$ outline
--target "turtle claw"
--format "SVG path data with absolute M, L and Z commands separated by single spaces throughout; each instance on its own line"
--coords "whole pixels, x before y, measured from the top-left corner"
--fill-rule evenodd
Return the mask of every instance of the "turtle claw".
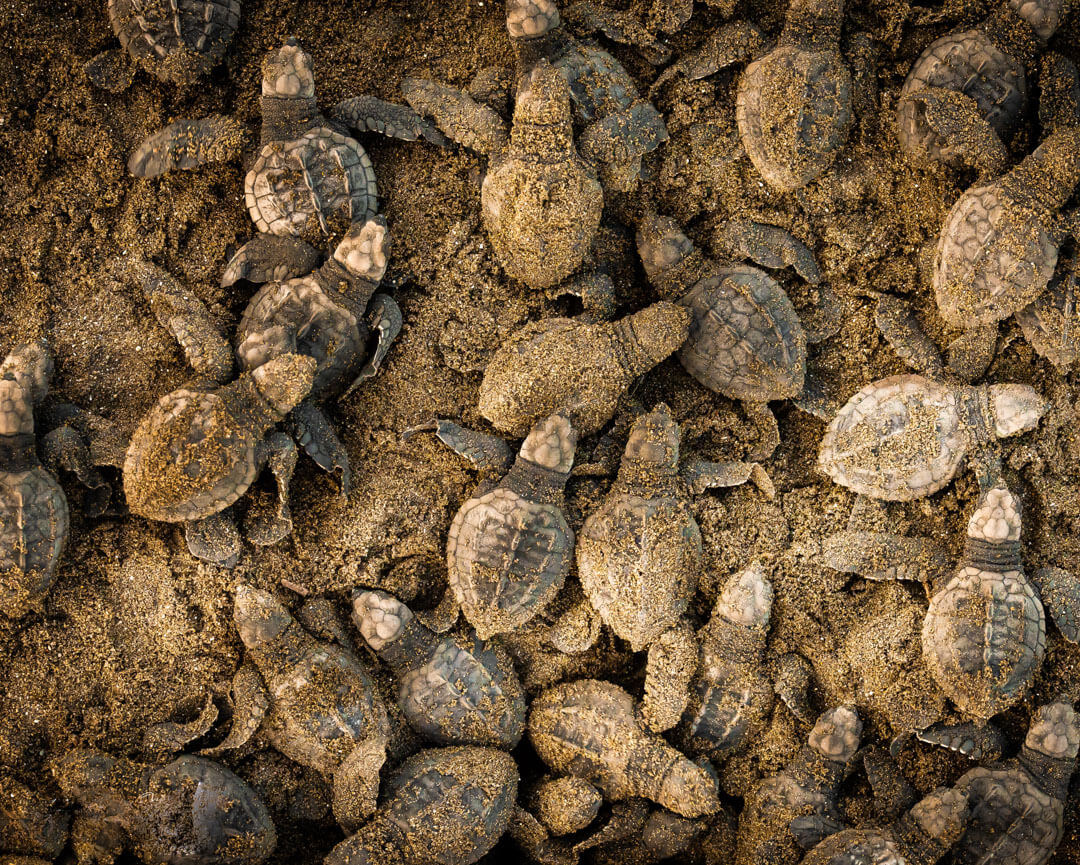
M 241 551 L 241 541 L 239 532 L 230 508 L 197 521 L 184 523 L 186 542 L 190 553 L 198 559 L 230 569 L 238 563 Z
M 313 403 L 305 400 L 290 413 L 287 423 L 292 437 L 319 466 L 326 472 L 338 475 L 342 495 L 347 496 L 351 487 L 351 471 L 347 453 L 323 411 Z
M 304 241 L 294 237 L 269 234 L 259 234 L 239 248 L 229 261 L 220 280 L 220 287 L 228 287 L 242 280 L 256 284 L 283 281 L 312 272 L 319 264 L 320 255 L 316 249 Z
M 402 434 L 402 439 L 407 440 L 421 432 L 434 432 L 439 440 L 457 453 L 471 462 L 477 469 L 498 473 L 508 471 L 514 461 L 515 455 L 509 445 L 502 438 L 467 429 L 447 420 L 434 420 L 427 423 L 408 428 Z

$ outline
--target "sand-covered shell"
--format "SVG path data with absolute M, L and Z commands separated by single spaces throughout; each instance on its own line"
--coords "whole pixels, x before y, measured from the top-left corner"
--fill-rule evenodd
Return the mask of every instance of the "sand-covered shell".
M 563 415 L 554 415 L 537 424 L 523 443 L 515 464 L 495 488 L 465 502 L 452 520 L 447 539 L 447 555 L 450 586 L 465 615 L 481 639 L 515 630 L 542 611 L 562 587 L 573 557 L 574 535 L 562 510 L 563 490 L 572 466 L 578 434 Z
M 660 302 L 615 322 L 586 323 L 564 318 L 550 318 L 528 324 L 503 343 L 490 360 L 480 387 L 479 410 L 495 427 L 511 435 L 525 436 L 535 423 L 557 412 L 565 416 L 582 436 L 598 431 L 614 414 L 618 401 L 637 377 L 650 370 L 680 347 L 687 337 L 688 312 L 674 303 Z
M 70 525 L 67 500 L 58 482 L 40 463 L 35 450 L 34 406 L 44 398 L 53 367 L 52 357 L 42 343 L 30 343 L 13 351 L 0 366 L 0 614 L 16 619 L 40 603 L 55 580 L 56 569 L 66 544 Z
M 269 857 L 276 845 L 276 833 L 270 816 L 260 797 L 238 776 L 211 760 L 186 754 L 160 768 L 110 756 L 100 751 L 82 750 L 67 753 L 53 768 L 63 795 L 80 803 L 86 816 L 122 825 L 136 854 L 145 862 L 183 865 L 256 865 Z
M 837 483 L 865 496 L 904 502 L 933 494 L 950 482 L 969 453 L 992 442 L 995 437 L 1005 437 L 1036 428 L 1047 404 L 1028 386 L 1012 384 L 975 387 L 945 385 L 917 375 L 897 375 L 874 382 L 856 393 L 830 422 L 820 448 L 819 464 L 822 470 Z
M 658 736 L 646 731 L 636 719 L 632 695 L 612 683 L 587 679 L 558 685 L 544 692 L 532 702 L 529 720 L 529 738 L 538 754 L 554 772 L 569 774 L 592 782 L 610 801 L 643 796 L 681 815 L 693 818 L 713 813 L 719 809 L 716 777 L 692 762 Z
M 245 494 L 263 465 L 262 446 L 266 432 L 289 413 L 310 391 L 316 367 L 315 359 L 288 353 L 240 377 L 234 383 L 208 390 L 198 386 L 181 387 L 161 398 L 143 418 L 132 437 L 124 464 L 124 489 L 131 512 L 156 520 L 175 522 L 201 519 L 223 510 Z
M 470 865 L 487 854 L 506 830 L 516 801 L 519 775 L 514 758 L 502 751 L 490 748 L 461 746 L 421 751 L 408 759 L 387 779 L 378 811 L 357 833 L 336 846 L 325 860 L 328 865 L 403 865 Z
M 67 843 L 70 817 L 53 798 L 31 789 L 6 772 L 0 772 L 0 800 L 3 804 L 0 808 L 0 847 L 9 854 L 19 854 L 39 856 L 51 861 L 59 857 Z
M 473 744 L 509 748 L 516 746 L 525 730 L 525 695 L 508 653 L 496 643 L 484 642 L 474 636 L 438 635 L 420 623 L 406 605 L 382 591 L 361 591 L 353 599 L 353 619 L 368 645 L 392 667 L 398 679 L 398 703 L 411 727 L 437 744 Z
M 108 0 L 108 14 L 112 27 L 122 46 L 143 68 L 163 81 L 185 84 L 204 74 L 222 60 L 239 24 L 241 9 L 241 0 Z

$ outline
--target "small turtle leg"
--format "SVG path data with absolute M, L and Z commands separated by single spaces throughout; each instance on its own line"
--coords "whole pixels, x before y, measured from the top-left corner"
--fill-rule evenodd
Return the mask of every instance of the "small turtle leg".
M 52 470 L 61 469 L 74 473 L 81 484 L 89 489 L 104 492 L 106 506 L 112 490 L 95 466 L 92 459 L 89 446 L 81 434 L 71 426 L 63 425 L 47 433 L 41 440 L 42 462 Z
M 489 107 L 502 117 L 510 116 L 514 89 L 514 76 L 511 68 L 499 66 L 483 67 L 474 75 L 467 88 L 468 94 L 478 102 Z
M 415 141 L 422 137 L 429 142 L 441 146 L 446 146 L 449 142 L 432 124 L 420 116 L 410 107 L 387 102 L 372 96 L 362 95 L 340 101 L 330 112 L 331 118 L 355 130 L 375 132 L 394 138 L 407 141 Z
M 550 626 L 546 640 L 558 650 L 566 654 L 579 654 L 593 647 L 599 639 L 603 620 L 583 592 L 558 619 Z
M 918 797 L 917 792 L 904 776 L 896 762 L 884 748 L 875 746 L 863 751 L 863 764 L 867 778 L 873 792 L 875 808 L 884 819 L 890 822 L 897 819 L 915 803 Z
M 438 82 L 412 78 L 404 78 L 400 86 L 407 102 L 419 114 L 432 117 L 439 128 L 457 142 L 481 154 L 489 154 L 502 150 L 508 142 L 509 132 L 507 123 L 491 108 L 478 102 L 466 93 Z
M 813 674 L 813 668 L 803 656 L 796 653 L 787 653 L 779 659 L 774 685 L 774 691 L 795 718 L 808 725 L 812 726 L 818 714 L 810 703 L 810 696 Z
M 627 110 L 607 115 L 590 124 L 577 139 L 582 156 L 598 165 L 605 191 L 628 192 L 634 189 L 641 175 L 641 163 L 643 155 L 656 149 L 669 138 L 663 119 L 650 102 L 639 102 Z
M 241 549 L 241 541 L 231 508 L 198 521 L 185 523 L 185 538 L 190 553 L 197 558 L 230 569 L 236 565 L 239 560 Z
M 198 120 L 178 120 L 147 138 L 129 158 L 128 169 L 132 175 L 142 178 L 153 178 L 174 169 L 191 169 L 208 162 L 229 161 L 239 156 L 248 132 L 240 122 L 227 115 L 212 115 Z
M 842 299 L 827 283 L 815 283 L 806 301 L 795 305 L 801 323 L 808 343 L 814 345 L 824 341 L 838 333 L 844 322 L 845 309 Z
M 312 246 L 299 238 L 267 234 L 259 234 L 238 249 L 227 264 L 220 281 L 221 287 L 228 287 L 241 280 L 257 284 L 283 281 L 310 273 L 319 265 L 320 253 Z
M 766 403 L 757 403 L 743 402 L 743 408 L 748 418 L 759 432 L 759 442 L 749 450 L 748 456 L 754 461 L 764 461 L 770 459 L 781 442 L 778 424 L 775 416 Z
M 255 666 L 247 661 L 237 671 L 233 678 L 231 689 L 233 712 L 230 730 L 226 738 L 216 746 L 198 752 L 206 757 L 218 757 L 228 751 L 237 749 L 246 744 L 260 727 L 270 708 L 270 697 L 262 678 Z
M 680 473 L 696 495 L 710 488 L 737 486 L 749 481 L 753 482 L 771 501 L 775 496 L 775 488 L 765 470 L 759 463 L 738 461 L 718 463 L 696 458 L 686 460 L 681 468 Z
M 249 511 L 246 522 L 247 536 L 252 543 L 262 547 L 277 543 L 292 532 L 292 521 L 288 500 L 290 484 L 297 460 L 297 447 L 289 436 L 281 432 L 275 432 L 267 438 L 264 445 L 267 463 L 274 477 L 277 488 L 277 506 L 271 511 L 261 510 Z
M 601 270 L 591 270 L 575 275 L 548 290 L 546 294 L 552 299 L 566 295 L 576 296 L 581 299 L 585 315 L 596 321 L 607 321 L 614 318 L 616 310 L 616 296 L 614 284 L 609 275 Z
M 748 21 L 728 22 L 713 30 L 701 46 L 683 55 L 660 75 L 650 88 L 650 97 L 668 80 L 681 75 L 691 80 L 698 80 L 708 77 L 725 68 L 746 63 L 762 50 L 765 44 L 765 39 L 761 31 Z
M 961 92 L 943 88 L 926 88 L 906 95 L 905 99 L 914 103 L 915 109 L 941 140 L 943 152 L 961 157 L 964 163 L 988 176 L 1000 174 L 1008 163 L 1008 152 L 997 133 L 980 111 L 974 99 Z
M 996 323 L 991 325 L 966 331 L 948 346 L 948 366 L 961 380 L 970 382 L 980 377 L 985 373 L 996 354 L 998 327 Z
M 658 66 L 669 61 L 671 54 L 670 48 L 660 41 L 637 19 L 629 13 L 605 7 L 587 0 L 579 0 L 565 7 L 563 17 L 577 29 L 586 32 L 599 32 L 608 39 L 614 42 L 636 48 L 651 65 Z
M 1069 571 L 1056 567 L 1044 567 L 1036 570 L 1028 576 L 1039 591 L 1043 605 L 1049 611 L 1056 626 L 1066 640 L 1075 644 L 1080 642 L 1080 581 Z
M 117 94 L 129 89 L 134 78 L 135 67 L 123 49 L 110 49 L 100 53 L 85 64 L 84 69 L 91 82 L 97 87 L 109 93 Z
M 338 475 L 342 495 L 348 495 L 351 485 L 351 472 L 347 453 L 326 416 L 320 408 L 309 401 L 305 401 L 294 409 L 287 419 L 288 429 L 295 441 L 324 471 Z
M 478 469 L 495 473 L 508 471 L 514 460 L 514 453 L 506 442 L 498 437 L 466 429 L 450 421 L 436 420 L 429 423 L 409 428 L 403 432 L 402 438 L 406 440 L 421 432 L 434 432 L 439 440 L 463 457 L 467 459 Z
M 844 401 L 836 396 L 835 391 L 831 394 L 826 391 L 826 386 L 822 378 L 808 369 L 804 381 L 802 393 L 796 398 L 792 400 L 793 404 L 802 411 L 827 422 L 832 420 L 843 406 Z
M 693 0 L 653 0 L 650 8 L 648 20 L 651 26 L 665 33 L 674 33 L 681 29 L 692 17 L 693 7 Z
M 379 773 L 386 759 L 385 743 L 376 738 L 358 744 L 334 773 L 332 807 L 336 819 L 347 832 L 354 832 L 376 809 L 380 780 Z
M 775 225 L 748 220 L 730 220 L 724 224 L 717 234 L 717 240 L 734 255 L 751 259 L 757 265 L 771 269 L 780 269 L 789 265 L 808 283 L 816 285 L 822 282 L 822 273 L 813 253 L 806 245 L 787 230 Z
M 900 358 L 917 372 L 940 381 L 945 375 L 944 364 L 939 349 L 926 334 L 916 318 L 913 311 L 907 302 L 890 295 L 880 295 L 875 310 L 875 323 L 879 331 Z
M 922 742 L 946 748 L 961 754 L 970 759 L 981 763 L 999 758 L 1003 747 L 1003 736 L 994 726 L 988 724 L 962 723 L 960 724 L 936 724 L 924 730 L 917 731 L 915 735 Z
M 342 397 L 346 396 L 362 383 L 376 375 L 391 346 L 401 331 L 403 322 L 400 306 L 389 296 L 378 292 L 372 298 L 368 313 L 372 331 L 376 333 L 376 344 L 367 362 L 356 378 L 343 393 Z
M 853 531 L 849 530 L 835 534 L 824 541 L 821 556 L 822 563 L 834 570 L 878 581 L 893 580 L 916 581 L 926 583 L 948 572 L 949 560 L 944 550 L 930 538 L 915 538 L 883 532 Z
M 641 710 L 642 720 L 647 727 L 655 732 L 662 732 L 675 726 L 683 715 L 690 696 L 690 683 L 697 671 L 699 662 L 699 647 L 692 628 L 688 621 L 682 620 L 659 636 L 647 650 L 645 691 Z
M 144 732 L 142 745 L 145 752 L 162 758 L 180 752 L 190 743 L 206 734 L 217 720 L 219 710 L 209 694 L 198 717 L 192 721 L 184 723 L 166 722 L 153 725 Z

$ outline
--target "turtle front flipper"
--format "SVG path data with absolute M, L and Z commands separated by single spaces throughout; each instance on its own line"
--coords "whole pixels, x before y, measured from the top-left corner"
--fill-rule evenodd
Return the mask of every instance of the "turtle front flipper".
M 168 721 L 152 725 L 143 733 L 142 750 L 148 754 L 164 757 L 182 751 L 186 745 L 205 735 L 212 727 L 218 716 L 218 709 L 213 701 L 212 696 L 208 694 L 202 710 L 194 720 L 187 722 Z
M 828 537 L 823 544 L 821 559 L 826 566 L 842 573 L 854 574 L 874 581 L 895 580 L 916 581 L 926 583 L 948 572 L 949 560 L 945 550 L 931 539 L 905 536 L 882 532 L 846 530 Z
M 109 93 L 116 94 L 123 92 L 129 88 L 134 78 L 135 68 L 121 49 L 109 49 L 98 54 L 85 64 L 84 69 L 91 82 L 97 87 Z
M 641 709 L 642 721 L 649 730 L 659 733 L 674 727 L 682 717 L 690 698 L 690 684 L 698 670 L 699 660 L 699 647 L 692 628 L 688 621 L 683 619 L 663 633 L 650 645 L 647 654 L 645 690 Z
M 367 362 L 355 379 L 342 394 L 344 398 L 362 383 L 376 375 L 390 348 L 401 330 L 403 322 L 401 309 L 393 298 L 385 294 L 377 293 L 372 298 L 368 314 L 371 329 L 376 335 L 376 345 Z
M 1001 756 L 1004 742 L 1001 732 L 992 725 L 970 722 L 965 723 L 951 724 L 940 723 L 916 732 L 916 737 L 922 742 L 946 748 L 963 755 L 969 759 L 980 763 L 995 760 Z
M 435 145 L 446 146 L 448 141 L 439 130 L 410 107 L 387 102 L 372 96 L 362 95 L 343 100 L 329 112 L 329 117 L 355 130 L 377 132 L 390 137 L 406 141 L 415 141 L 422 138 Z
M 258 284 L 283 281 L 312 272 L 319 264 L 321 255 L 313 246 L 296 237 L 261 233 L 240 247 L 227 264 L 220 281 L 220 287 L 228 287 L 241 280 Z
M 1004 170 L 1008 162 L 1008 152 L 997 131 L 983 114 L 975 99 L 962 92 L 936 87 L 929 87 L 904 95 L 910 102 L 915 123 L 924 123 L 933 133 L 938 143 L 939 150 L 946 160 L 958 159 L 987 176 L 996 176 Z
M 186 542 L 190 553 L 198 559 L 230 569 L 238 563 L 241 551 L 241 541 L 239 532 L 231 508 L 196 521 L 191 521 L 184 524 Z
M 232 117 L 224 115 L 211 115 L 197 120 L 180 119 L 148 137 L 129 158 L 128 169 L 132 175 L 147 179 L 157 177 L 173 169 L 191 169 L 208 162 L 232 160 L 240 155 L 248 134 L 245 126 Z
M 643 155 L 652 151 L 668 140 L 669 136 L 661 116 L 651 103 L 641 101 L 625 111 L 610 114 L 589 125 L 580 136 L 578 144 L 582 156 L 598 165 L 601 171 L 604 189 L 610 192 L 628 192 L 634 187 L 641 173 L 641 162 Z
M 973 327 L 965 331 L 947 347 L 947 362 L 950 370 L 963 381 L 972 381 L 982 376 L 987 370 L 997 354 L 998 324 L 994 322 L 981 327 Z
M 731 21 L 711 30 L 710 35 L 700 46 L 682 56 L 661 73 L 651 87 L 649 93 L 651 98 L 663 84 L 681 74 L 690 80 L 699 80 L 710 76 L 723 69 L 748 62 L 761 51 L 765 44 L 765 39 L 760 29 L 751 23 L 743 21 Z
M 400 87 L 407 102 L 418 114 L 432 117 L 438 127 L 452 139 L 474 151 L 487 155 L 503 150 L 509 142 L 509 130 L 506 122 L 493 110 L 462 91 L 438 82 L 413 78 L 403 78 Z
M 499 437 L 467 429 L 447 420 L 435 420 L 428 423 L 415 426 L 405 430 L 402 436 L 406 440 L 420 432 L 434 432 L 441 442 L 472 463 L 477 469 L 495 472 L 506 472 L 513 463 L 515 456 L 509 445 Z
M 883 294 L 878 299 L 875 310 L 875 323 L 879 331 L 896 353 L 906 364 L 917 372 L 939 381 L 945 377 L 945 367 L 938 347 L 926 334 L 914 315 L 912 308 L 907 302 L 891 295 Z
M 257 731 L 268 713 L 270 705 L 270 698 L 264 682 L 254 664 L 245 661 L 234 675 L 231 688 L 233 708 L 232 725 L 226 738 L 216 746 L 199 751 L 202 756 L 217 757 L 227 751 L 239 748 L 246 744 Z
M 671 56 L 671 49 L 658 39 L 636 18 L 628 12 L 613 9 L 585 0 L 579 0 L 568 5 L 563 12 L 567 22 L 573 25 L 576 30 L 597 32 L 613 42 L 636 48 L 651 65 L 658 66 L 668 62 Z
M 342 494 L 347 496 L 351 485 L 351 472 L 347 453 L 323 411 L 316 405 L 309 401 L 305 401 L 295 408 L 286 421 L 295 440 L 316 463 L 326 472 L 339 475 L 339 482 Z
M 1038 569 L 1028 577 L 1039 591 L 1040 597 L 1045 609 L 1049 611 L 1052 619 L 1064 638 L 1071 643 L 1080 643 L 1080 581 L 1070 572 L 1057 567 L 1048 567 Z
M 254 509 L 248 513 L 246 523 L 247 536 L 252 543 L 259 546 L 268 546 L 276 543 L 292 532 L 292 519 L 288 500 L 289 488 L 297 460 L 297 449 L 292 439 L 284 433 L 276 432 L 266 438 L 262 446 L 266 455 L 266 460 L 277 484 L 277 503 L 271 510 Z
M 847 828 L 845 824 L 825 814 L 816 813 L 795 818 L 789 825 L 790 830 L 799 846 L 804 850 L 811 850 L 826 838 L 842 831 Z
M 717 233 L 717 239 L 735 255 L 748 258 L 759 266 L 774 269 L 791 266 L 799 276 L 812 285 L 818 285 L 823 278 L 820 268 L 812 251 L 799 239 L 782 227 L 750 220 L 728 220 Z
M 680 474 L 689 485 L 694 494 L 699 494 L 705 490 L 712 488 L 738 486 L 750 480 L 771 500 L 775 497 L 775 488 L 765 470 L 759 463 L 737 461 L 717 463 L 698 458 L 691 458 L 686 460 L 680 470 Z
M 95 511 L 101 506 L 99 513 L 103 513 L 111 496 L 111 487 L 94 465 L 89 446 L 77 430 L 70 426 L 64 425 L 51 431 L 41 439 L 42 462 L 55 473 L 57 469 L 63 469 L 76 475 L 80 483 L 88 489 L 100 493 L 100 501 L 95 504 Z

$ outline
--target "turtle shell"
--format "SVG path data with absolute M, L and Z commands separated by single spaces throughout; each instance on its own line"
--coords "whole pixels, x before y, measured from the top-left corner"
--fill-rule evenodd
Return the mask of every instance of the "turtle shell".
M 237 407 L 217 393 L 181 388 L 162 397 L 141 421 L 131 439 L 124 465 L 124 488 L 129 508 L 134 513 L 156 520 L 171 522 L 198 520 L 224 510 L 244 494 L 260 471 L 257 450 L 263 438 L 262 430 L 254 429 Z
M 846 829 L 838 833 L 827 837 L 809 851 L 802 860 L 802 865 L 851 865 L 856 862 L 877 865 L 908 865 L 909 859 L 889 835 L 874 829 Z
M 239 25 L 241 7 L 240 0 L 108 0 L 108 12 L 111 24 L 124 49 L 147 71 L 162 80 L 184 84 L 207 72 L 221 60 Z
M 528 500 L 505 488 L 497 488 L 480 497 L 468 500 L 456 514 L 449 531 L 447 553 L 450 585 L 467 618 L 481 638 L 515 630 L 543 610 L 559 591 L 569 570 L 574 546 L 574 534 L 559 507 Z
M 18 618 L 43 597 L 52 584 L 69 533 L 69 511 L 63 491 L 53 476 L 39 465 L 22 471 L 0 471 L 0 613 L 11 618 Z
M 977 718 L 988 719 L 1012 705 L 1023 695 L 1041 664 L 1045 649 L 1045 620 L 1043 607 L 1032 586 L 1019 570 L 999 573 L 969 566 L 960 568 L 944 588 L 932 597 L 922 634 L 924 656 L 939 686 L 962 711 Z
M 966 329 L 999 321 L 1026 307 L 1044 290 L 1053 276 L 1057 262 L 1059 245 L 1036 210 L 1016 203 L 997 182 L 965 191 L 948 214 L 939 238 L 933 282 L 938 308 L 948 324 Z
M 314 358 L 317 364 L 311 395 L 320 399 L 341 389 L 358 374 L 366 358 L 367 324 L 345 305 L 326 293 L 312 277 L 302 277 L 284 282 L 264 285 L 252 298 L 237 329 L 236 352 L 241 372 L 254 370 L 272 358 L 288 353 L 297 353 Z
M 832 50 L 814 51 L 787 44 L 748 65 L 739 82 L 736 105 L 736 118 L 743 144 L 751 161 L 768 184 L 783 193 L 799 189 L 824 172 L 832 163 L 847 140 L 852 124 L 852 77 L 840 55 Z
M 361 223 L 375 214 L 377 205 L 377 190 L 375 174 L 370 159 L 359 142 L 342 132 L 325 125 L 316 125 L 294 140 L 268 142 L 245 177 L 245 201 L 252 219 L 260 232 L 303 237 L 319 243 L 324 235 L 341 234 L 353 223 Z
M 689 336 L 677 356 L 688 372 L 705 386 L 730 398 L 755 402 L 797 397 L 803 391 L 806 363 L 806 337 L 792 303 L 782 288 L 764 272 L 752 267 L 735 265 L 717 268 L 715 273 L 700 281 L 678 302 L 691 312 Z
M 930 495 L 950 483 L 973 443 L 973 431 L 962 421 L 961 410 L 965 392 L 916 375 L 897 375 L 871 383 L 854 395 L 829 424 L 821 445 L 819 463 L 822 470 L 837 483 L 858 493 L 880 499 L 906 501 Z
M 902 145 L 908 152 L 927 152 L 932 158 L 951 163 L 962 155 L 945 145 L 926 122 L 916 103 L 904 96 L 926 88 L 940 88 L 961 93 L 974 99 L 980 112 L 1000 137 L 1005 138 L 1016 124 L 1027 100 L 1027 85 L 1023 67 L 1014 58 L 998 49 L 983 30 L 974 29 L 945 35 L 929 45 L 917 59 L 902 87 L 897 109 L 898 134 Z

